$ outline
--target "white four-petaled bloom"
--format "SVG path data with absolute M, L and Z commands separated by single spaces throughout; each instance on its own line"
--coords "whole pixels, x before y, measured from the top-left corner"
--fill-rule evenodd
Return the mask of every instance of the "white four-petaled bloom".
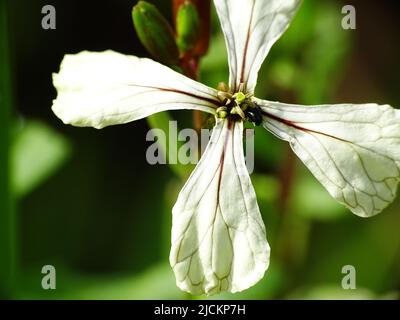
M 300 4 L 298 0 L 214 0 L 228 49 L 230 76 L 230 89 L 224 92 L 213 89 L 192 80 L 154 61 L 108 51 L 99 53 L 87 52 L 65 56 L 58 74 L 54 75 L 53 82 L 59 93 L 52 107 L 56 115 L 65 123 L 77 126 L 91 126 L 97 128 L 130 122 L 164 110 L 195 109 L 216 115 L 216 124 L 208 146 L 200 161 L 180 193 L 173 210 L 172 245 L 169 261 L 175 273 L 177 284 L 182 290 L 195 294 L 211 294 L 223 291 L 236 292 L 246 289 L 259 281 L 268 267 L 270 251 L 255 194 L 245 165 L 242 142 L 243 122 L 247 120 L 263 126 L 278 137 L 289 142 L 293 150 L 332 196 L 356 214 L 363 217 L 373 216 L 383 209 L 394 199 L 399 178 L 400 158 L 400 112 L 387 105 L 367 104 L 354 105 L 350 104 L 307 106 L 286 104 L 257 99 L 253 95 L 259 69 L 271 47 L 287 28 Z

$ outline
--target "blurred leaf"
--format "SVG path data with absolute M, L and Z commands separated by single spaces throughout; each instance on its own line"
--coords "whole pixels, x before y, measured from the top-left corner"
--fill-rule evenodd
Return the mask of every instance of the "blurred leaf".
M 273 79 L 274 83 L 280 87 L 284 89 L 290 90 L 293 86 L 294 82 L 296 79 L 296 66 L 294 62 L 289 59 L 282 58 L 277 60 L 271 67 L 270 74 L 271 79 Z
M 176 286 L 174 276 L 171 268 L 167 262 L 163 262 L 152 266 L 137 275 L 131 276 L 127 275 L 99 276 L 93 276 L 78 274 L 61 267 L 57 267 L 57 290 L 43 290 L 40 285 L 42 274 L 32 270 L 24 273 L 29 276 L 21 283 L 25 286 L 20 291 L 20 299 L 81 299 L 88 300 L 92 299 L 101 300 L 113 300 L 167 299 L 178 299 L 184 297 L 184 293 L 179 290 Z
M 368 219 L 362 219 L 348 212 L 346 219 L 342 219 L 328 224 L 319 224 L 314 227 L 311 239 L 308 260 L 308 268 L 302 272 L 305 280 L 309 282 L 331 281 L 339 284 L 343 276 L 341 272 L 343 265 L 353 265 L 357 273 L 357 286 L 369 288 L 375 292 L 382 292 L 388 288 L 393 288 L 399 280 L 397 273 L 390 270 L 398 270 L 398 256 L 400 248 L 400 236 L 398 229 L 400 221 L 398 201 L 378 216 Z
M 290 92 L 289 98 L 294 94 L 298 103 L 307 104 L 319 104 L 325 102 L 335 92 L 338 80 L 346 65 L 346 59 L 349 55 L 351 44 L 351 33 L 347 32 L 341 28 L 340 23 L 342 17 L 339 5 L 334 2 L 309 0 L 304 2 L 287 31 L 272 49 L 261 70 L 256 93 L 260 97 L 270 96 L 280 98 Z
M 251 175 L 251 180 L 254 187 L 256 191 L 258 202 L 266 202 L 271 203 L 277 200 L 279 193 L 280 189 L 280 185 L 278 180 L 276 177 L 272 176 L 255 173 Z
M 331 2 L 323 2 L 317 8 L 316 13 L 314 32 L 312 40 L 303 53 L 303 67 L 299 71 L 298 76 L 295 82 L 295 90 L 301 103 L 310 104 L 317 104 L 322 103 L 334 93 L 340 73 L 344 70 L 346 57 L 348 56 L 351 42 L 350 33 L 342 29 L 339 23 L 342 17 L 339 4 Z
M 302 52 L 308 44 L 312 38 L 314 33 L 316 22 L 318 18 L 316 12 L 321 2 L 318 0 L 306 0 L 308 1 L 303 1 L 299 9 L 289 27 L 279 40 L 280 51 L 284 52 L 286 57 L 296 55 Z
M 17 197 L 22 197 L 26 195 L 51 176 L 67 159 L 71 152 L 71 146 L 65 138 L 42 122 L 29 120 L 23 124 L 22 128 L 15 135 L 10 152 L 11 162 L 11 179 L 14 192 Z
M 184 165 L 179 162 L 175 164 L 169 162 L 169 152 L 170 144 L 169 137 L 174 133 L 170 131 L 170 124 L 173 120 L 170 115 L 170 114 L 167 110 L 166 112 L 162 112 L 151 115 L 146 118 L 148 125 L 153 129 L 161 129 L 165 133 L 166 137 L 166 145 L 164 149 L 162 145 L 163 144 L 159 144 L 159 149 L 164 153 L 166 161 L 173 172 L 179 177 L 183 179 L 188 176 L 189 172 L 192 167 L 191 165 Z M 178 141 L 177 137 L 173 137 L 177 142 L 177 151 L 186 142 Z M 179 130 L 179 128 L 176 129 Z
M 134 300 L 137 299 L 177 299 L 182 298 L 184 294 L 176 287 L 173 273 L 168 263 L 165 262 L 151 267 L 140 274 L 132 277 L 115 277 L 115 279 L 96 279 L 93 285 L 81 288 L 78 290 L 74 289 L 74 292 L 71 296 L 72 299 L 130 299 Z
M 274 171 L 281 163 L 282 159 L 282 155 L 287 144 L 287 142 L 278 139 L 273 135 L 262 127 L 254 127 L 255 131 L 254 142 L 255 162 L 255 166 L 256 170 L 259 168 L 268 168 L 268 171 Z
M 374 293 L 369 290 L 364 288 L 360 288 L 352 290 L 346 290 L 337 285 L 329 284 L 325 285 L 321 285 L 317 286 L 298 289 L 287 297 L 289 299 L 294 299 L 317 300 L 367 300 L 376 299 L 377 297 Z
M 394 291 L 381 294 L 376 294 L 370 290 L 366 288 L 359 288 L 352 290 L 345 290 L 340 286 L 333 284 L 323 284 L 315 286 L 299 288 L 287 296 L 288 299 L 294 299 L 317 300 L 377 300 L 381 299 L 388 300 L 399 300 L 399 293 Z
M 201 82 L 202 82 L 212 87 L 217 87 L 218 83 L 223 82 L 228 83 L 228 79 L 229 73 L 228 68 L 227 51 L 223 35 L 220 33 L 213 37 L 210 43 L 210 47 L 208 53 L 202 58 L 201 63 Z
M 291 203 L 291 211 L 294 211 L 298 214 L 306 218 L 310 218 L 318 220 L 328 220 L 340 218 L 348 214 L 348 210 L 342 205 L 332 198 L 328 192 L 300 161 L 298 161 L 298 167 L 297 171 L 296 182 L 293 187 L 293 193 L 290 201 Z

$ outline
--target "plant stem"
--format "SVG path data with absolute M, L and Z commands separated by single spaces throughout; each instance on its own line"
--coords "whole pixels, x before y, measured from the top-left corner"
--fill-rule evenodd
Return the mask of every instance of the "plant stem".
M 292 214 L 288 211 L 288 207 L 293 187 L 295 168 L 295 157 L 290 148 L 287 148 L 284 157 L 284 159 L 281 165 L 278 177 L 281 185 L 278 201 L 279 220 L 278 225 L 279 233 L 276 246 L 276 254 L 282 263 L 290 265 L 293 263 L 291 236 L 292 230 Z
M 281 182 L 281 188 L 279 198 L 279 212 L 284 215 L 287 213 L 287 205 L 292 193 L 294 179 L 295 169 L 295 156 L 291 149 L 287 147 L 286 153 L 287 153 L 280 169 L 279 178 Z
M 198 42 L 193 49 L 183 54 L 181 58 L 180 65 L 184 74 L 194 80 L 199 80 L 199 63 L 200 59 L 208 50 L 210 38 L 210 0 L 190 0 L 196 7 L 198 11 L 200 19 L 200 30 Z M 201 111 L 195 110 L 193 112 L 193 121 L 194 129 L 199 133 L 203 125 L 203 115 Z M 176 21 L 176 17 L 179 7 L 188 0 L 172 0 L 173 20 Z
M 10 131 L 11 95 L 11 86 L 8 32 L 7 9 L 7 0 L 1 0 L 0 3 L 0 124 L 0 218 L 0 297 L 9 298 L 13 296 L 14 287 L 14 273 L 16 265 L 15 261 L 16 259 L 15 249 L 16 245 L 16 235 L 15 228 L 16 228 L 12 197 L 10 189 L 9 165 Z
M 199 76 L 199 72 L 198 68 L 199 64 L 199 58 L 195 57 L 191 57 L 190 55 L 186 55 L 188 56 L 184 56 L 181 60 L 181 67 L 184 72 L 184 74 L 194 80 L 198 80 Z M 203 114 L 201 111 L 197 110 L 193 110 L 192 114 L 193 120 L 194 129 L 199 133 L 202 127 L 203 123 Z

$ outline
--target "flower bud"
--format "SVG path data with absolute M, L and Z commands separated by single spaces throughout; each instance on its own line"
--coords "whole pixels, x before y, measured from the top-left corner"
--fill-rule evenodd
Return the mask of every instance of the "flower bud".
M 168 65 L 174 65 L 178 64 L 179 58 L 179 51 L 175 41 L 174 34 L 172 28 L 168 22 L 154 5 L 151 4 L 144 1 L 140 1 L 133 7 L 132 14 L 133 21 L 138 37 L 143 45 L 154 58 Z
M 228 112 L 227 107 L 223 106 L 221 107 L 219 107 L 216 111 L 216 116 L 219 118 L 224 119 L 228 117 Z
M 197 9 L 195 5 L 189 1 L 185 1 L 184 3 L 179 6 L 176 16 L 176 21 L 177 43 L 179 48 L 182 52 L 186 52 L 192 49 L 196 45 L 199 38 L 200 30 L 200 20 L 199 15 Z

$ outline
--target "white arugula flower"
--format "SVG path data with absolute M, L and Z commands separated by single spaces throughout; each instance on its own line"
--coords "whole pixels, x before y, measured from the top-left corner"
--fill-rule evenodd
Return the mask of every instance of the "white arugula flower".
M 180 193 L 173 210 L 172 244 L 170 262 L 176 276 L 177 285 L 183 290 L 195 294 L 211 294 L 223 291 L 236 292 L 246 289 L 259 281 L 268 267 L 270 251 L 255 194 L 245 164 L 242 145 L 243 121 L 247 120 L 263 126 L 278 137 L 288 141 L 296 154 L 334 198 L 359 216 L 368 217 L 377 214 L 394 199 L 399 178 L 400 156 L 400 112 L 387 105 L 367 104 L 354 105 L 350 104 L 309 106 L 293 105 L 257 99 L 253 95 L 259 69 L 271 47 L 287 28 L 301 2 L 297 0 L 214 0 L 228 47 L 230 78 L 230 90 L 219 91 L 194 81 L 152 60 L 128 56 L 109 51 L 99 53 L 87 52 L 65 56 L 58 74 L 54 75 L 53 81 L 59 95 L 51 108 L 63 122 L 77 126 L 91 126 L 97 128 L 130 122 L 164 110 L 195 109 L 216 115 L 216 123 L 208 146 L 200 161 Z

